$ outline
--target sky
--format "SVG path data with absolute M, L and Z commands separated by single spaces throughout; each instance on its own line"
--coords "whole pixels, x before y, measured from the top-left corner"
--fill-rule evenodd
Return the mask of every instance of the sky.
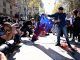
M 42 1 L 44 5 L 45 13 L 48 14 L 52 14 L 52 11 L 54 7 L 54 3 L 58 0 L 42 0 Z

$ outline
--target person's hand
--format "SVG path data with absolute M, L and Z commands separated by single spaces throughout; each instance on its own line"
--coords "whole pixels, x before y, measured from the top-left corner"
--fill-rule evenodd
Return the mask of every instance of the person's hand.
M 0 53 L 0 60 L 7 60 L 6 56 L 1 52 Z
M 59 23 L 61 21 L 59 20 L 54 20 L 55 23 Z
M 60 22 L 60 20 L 57 21 Z

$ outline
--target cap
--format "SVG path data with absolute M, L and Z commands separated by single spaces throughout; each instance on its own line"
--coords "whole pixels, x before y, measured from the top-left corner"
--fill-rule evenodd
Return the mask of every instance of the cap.
M 59 7 L 58 10 L 64 10 L 64 8 L 63 7 Z

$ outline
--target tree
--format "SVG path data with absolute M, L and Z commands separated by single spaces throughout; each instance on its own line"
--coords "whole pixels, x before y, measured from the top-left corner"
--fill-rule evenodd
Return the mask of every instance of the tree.
M 28 5 L 28 7 L 32 8 L 33 7 L 39 7 L 40 3 L 38 0 L 29 0 Z
M 58 8 L 63 4 L 61 2 L 57 2 L 56 4 L 55 2 L 52 12 L 53 13 L 57 12 Z
M 29 13 L 30 12 L 32 16 L 37 13 L 39 12 L 39 8 L 41 0 L 26 0 L 28 1 L 27 4 L 27 9 L 29 9 Z
M 63 4 L 65 2 L 66 4 L 67 2 L 69 6 L 69 10 L 72 11 L 72 10 L 80 8 L 80 0 L 63 0 Z

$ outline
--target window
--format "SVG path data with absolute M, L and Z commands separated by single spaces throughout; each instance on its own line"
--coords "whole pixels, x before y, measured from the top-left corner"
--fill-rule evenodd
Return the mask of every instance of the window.
M 6 14 L 6 10 L 7 9 L 3 8 L 3 13 Z
M 12 15 L 12 11 L 10 11 L 10 15 Z
M 5 1 L 10 3 L 11 1 L 12 0 L 7 0 Z
M 3 1 L 3 6 L 6 7 L 6 3 L 7 2 Z
M 12 6 L 10 4 L 10 9 L 12 9 Z

